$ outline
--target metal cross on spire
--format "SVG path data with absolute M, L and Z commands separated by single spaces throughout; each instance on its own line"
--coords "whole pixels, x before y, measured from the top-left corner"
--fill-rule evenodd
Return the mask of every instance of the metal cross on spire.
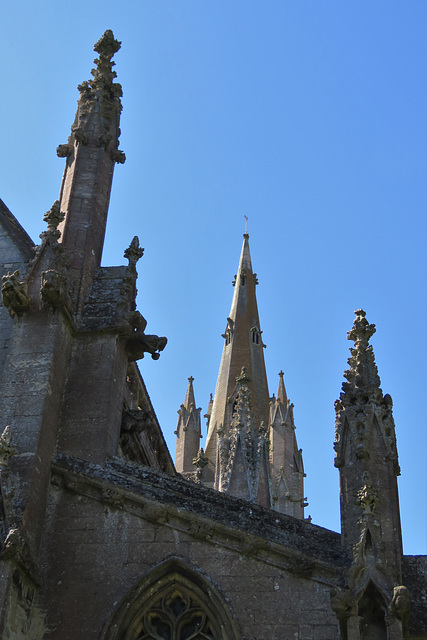
M 247 234 L 247 230 L 248 216 L 247 217 L 244 213 L 245 223 L 245 234 Z

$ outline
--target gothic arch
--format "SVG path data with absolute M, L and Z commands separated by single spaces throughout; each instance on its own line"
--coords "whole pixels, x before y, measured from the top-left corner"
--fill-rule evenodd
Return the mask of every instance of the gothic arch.
M 385 599 L 381 592 L 372 581 L 370 581 L 358 601 L 358 611 L 360 631 L 360 636 L 361 640 L 387 640 L 388 636 L 387 629 L 386 620 L 388 609 Z
M 214 585 L 204 576 L 177 558 L 172 558 L 155 567 L 136 585 L 130 590 L 116 608 L 101 636 L 101 640 L 238 640 L 238 636 L 228 607 Z

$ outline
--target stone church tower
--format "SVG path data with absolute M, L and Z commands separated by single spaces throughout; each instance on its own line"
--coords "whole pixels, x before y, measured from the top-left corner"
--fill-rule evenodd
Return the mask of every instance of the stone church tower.
M 200 419 L 191 378 L 178 420 L 176 469 L 172 461 L 137 363 L 148 354 L 156 361 L 167 344 L 166 338 L 146 333 L 147 322 L 135 303 L 138 260 L 144 255 L 136 236 L 124 252 L 126 266 L 100 266 L 114 165 L 126 159 L 119 149 L 120 85 L 115 82 L 112 58 L 121 45 L 108 30 L 95 46 L 97 55 L 92 79 L 81 84 L 76 116 L 68 142 L 57 148 L 66 165 L 59 198 L 45 215 L 46 228 L 36 246 L 4 203 L 0 201 L 1 330 L 0 361 L 0 637 L 5 640 L 379 640 L 427 639 L 427 557 L 402 555 L 396 476 L 399 472 L 391 398 L 383 395 L 369 340 L 375 330 L 360 309 L 349 337 L 355 342 L 336 412 L 335 462 L 340 472 L 342 534 L 316 526 L 303 518 L 302 459 L 295 440 L 293 416 L 281 372 L 277 396 L 269 398 L 248 238 L 245 234 L 231 311 L 224 335 L 224 349 L 216 392 L 208 408 L 209 433 L 206 452 L 200 451 Z

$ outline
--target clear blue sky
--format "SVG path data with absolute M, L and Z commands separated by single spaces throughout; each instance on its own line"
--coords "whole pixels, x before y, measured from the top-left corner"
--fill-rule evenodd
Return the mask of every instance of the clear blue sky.
M 0 44 L 2 70 L 0 196 L 35 240 L 44 228 L 43 215 L 58 196 L 64 161 L 56 157 L 56 145 L 66 142 L 76 109 L 77 84 L 91 76 L 94 43 L 108 27 L 123 44 L 116 56 L 118 79 L 124 87 L 121 147 L 127 155 L 126 165 L 116 167 L 103 262 L 107 265 L 124 263 L 123 251 L 136 233 L 147 251 L 139 264 L 139 308 L 148 320 L 147 332 L 168 336 L 169 344 L 158 362 L 145 359 L 139 364 L 173 456 L 177 411 L 185 395 L 188 376 L 193 375 L 197 402 L 205 413 L 210 392 L 214 391 L 222 348 L 222 341 L 244 229 L 243 213 L 248 215 L 253 266 L 259 277 L 258 299 L 271 393 L 276 392 L 280 368 L 284 370 L 288 395 L 294 404 L 298 443 L 304 452 L 308 510 L 316 524 L 339 530 L 338 471 L 333 468 L 334 401 L 339 395 L 350 344 L 345 337 L 353 322 L 353 310 L 362 307 L 377 328 L 373 343 L 384 392 L 392 394 L 401 467 L 400 491 L 405 553 L 426 553 L 426 377 L 427 103 L 427 4 L 425 0 L 360 2 L 332 0 L 189 0 L 36 2 L 20 1 L 3 5 Z

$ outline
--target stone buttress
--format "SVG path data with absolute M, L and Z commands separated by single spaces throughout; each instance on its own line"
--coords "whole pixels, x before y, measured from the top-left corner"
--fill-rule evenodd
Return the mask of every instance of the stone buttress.
M 342 638 L 350 640 L 368 639 L 401 640 L 406 634 L 409 615 L 409 594 L 402 582 L 402 544 L 397 482 L 399 470 L 391 396 L 383 395 L 372 348 L 368 341 L 377 329 L 365 319 L 365 311 L 358 309 L 352 330 L 348 334 L 348 339 L 354 341 L 340 399 L 336 401 L 335 452 L 335 466 L 339 468 L 342 536 L 342 544 L 351 551 L 352 563 L 345 577 L 346 588 L 333 593 L 332 604 L 340 620 Z
M 136 263 L 143 253 L 136 236 L 125 253 L 129 266 L 100 267 L 114 164 L 124 162 L 124 155 L 118 148 L 121 86 L 113 82 L 112 56 L 121 46 L 109 30 L 94 47 L 98 54 L 92 80 L 81 85 L 76 118 L 67 144 L 58 147 L 58 156 L 67 158 L 59 201 L 55 202 L 44 218 L 48 228 L 41 234 L 41 244 L 30 251 L 28 238 L 10 213 L 2 209 L 0 223 L 24 260 L 21 271 L 15 267 L 18 257 L 11 259 L 12 269 L 2 277 L 2 318 L 9 311 L 8 341 L 2 353 L 0 459 L 2 552 L 0 558 L 3 562 L 0 580 L 1 616 L 0 620 L 1 638 L 27 637 L 39 637 L 41 622 L 34 609 L 29 619 L 33 596 L 40 584 L 39 559 L 50 481 L 51 460 L 58 450 L 96 464 L 103 464 L 108 456 L 117 455 L 122 428 L 130 428 L 129 412 L 137 415 L 140 430 L 153 431 L 152 408 L 131 364 L 148 352 L 157 359 L 167 340 L 145 334 L 146 321 L 136 309 Z M 164 440 L 155 444 L 159 460 L 158 467 L 174 472 Z M 136 380 L 141 404 L 135 405 L 137 393 L 125 390 Z

